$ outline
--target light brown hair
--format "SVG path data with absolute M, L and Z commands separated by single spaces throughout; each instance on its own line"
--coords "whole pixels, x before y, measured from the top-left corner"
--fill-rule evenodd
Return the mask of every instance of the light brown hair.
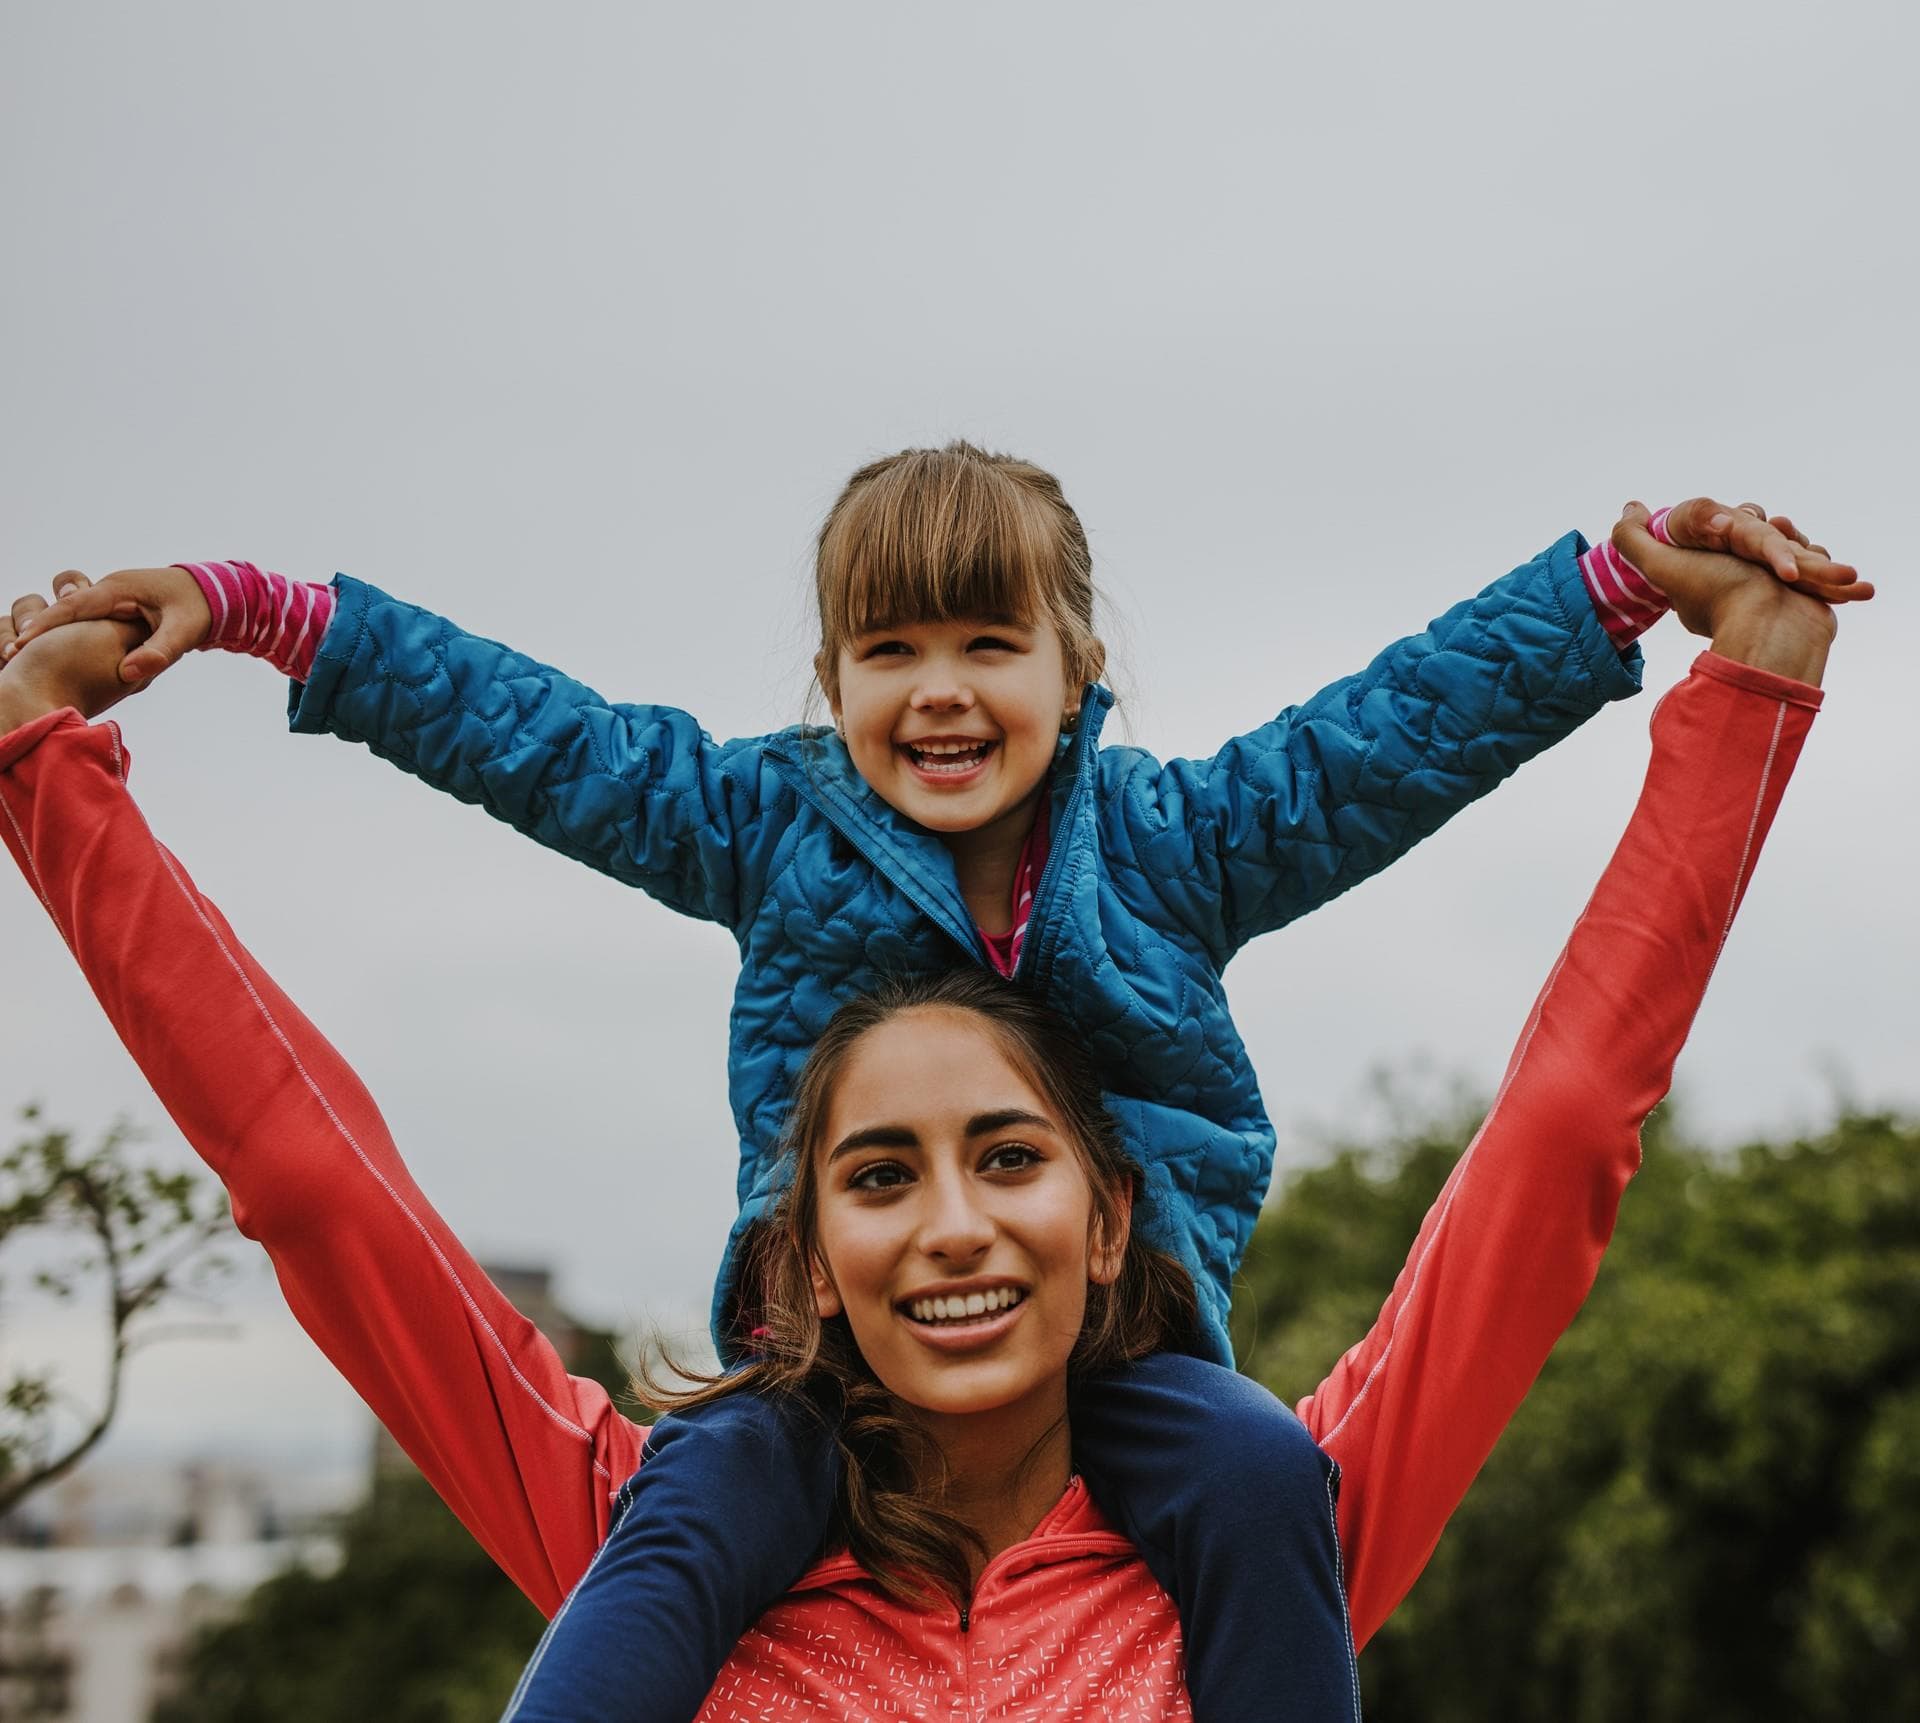
M 1034 996 L 979 969 L 958 969 L 939 975 L 889 980 L 834 1014 L 798 1078 L 783 1150 L 791 1159 L 791 1180 L 768 1219 L 749 1233 L 740 1250 L 732 1337 L 749 1361 L 719 1378 L 681 1372 L 696 1387 L 665 1389 L 641 1368 L 638 1391 L 649 1404 L 679 1412 L 740 1391 L 784 1396 L 831 1425 L 844 1465 L 830 1536 L 898 1597 L 921 1602 L 930 1589 L 964 1600 L 969 1587 L 969 1550 L 981 1547 L 977 1534 L 941 1505 L 947 1475 L 939 1449 L 866 1365 L 844 1316 L 820 1318 L 810 1272 L 818 1251 L 816 1154 L 838 1082 L 853 1049 L 866 1034 L 907 1011 L 945 1009 L 969 1013 L 984 1022 L 1014 1066 L 1050 1104 L 1080 1159 L 1092 1192 L 1094 1240 L 1127 1237 L 1120 1272 L 1111 1285 L 1089 1284 L 1084 1323 L 1068 1364 L 1069 1380 L 1165 1349 L 1191 1349 L 1198 1337 L 1197 1303 L 1191 1279 L 1174 1257 L 1142 1242 L 1143 1181 L 1103 1103 L 1093 1063 L 1073 1032 Z
M 1092 561 L 1084 529 L 1054 476 L 1032 463 L 956 440 L 939 449 L 907 449 L 868 464 L 853 475 L 828 513 L 818 537 L 815 571 L 821 642 L 814 668 L 829 701 L 837 701 L 839 652 L 861 634 L 910 622 L 941 622 L 1001 616 L 1029 625 L 1045 619 L 1060 634 L 1069 680 L 1077 688 L 1100 677 L 1105 653 L 1094 631 Z

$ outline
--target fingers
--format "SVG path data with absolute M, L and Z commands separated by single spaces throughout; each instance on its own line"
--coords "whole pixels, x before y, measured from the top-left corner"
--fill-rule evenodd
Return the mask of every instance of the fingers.
M 1829 603 L 1872 594 L 1871 585 L 1858 592 L 1858 571 L 1851 565 L 1835 562 L 1824 547 L 1814 546 L 1787 516 L 1768 516 L 1760 505 L 1750 502 L 1731 509 L 1708 498 L 1693 498 L 1675 507 L 1668 516 L 1668 533 L 1678 545 L 1732 554 L 1769 570 L 1785 583 L 1798 586 Z
M 139 605 L 118 593 L 109 585 L 95 586 L 86 576 L 75 571 L 68 571 L 55 579 L 56 602 L 50 605 L 38 600 L 35 608 L 24 620 L 16 613 L 17 640 L 6 643 L 3 656 L 11 656 L 14 649 L 49 629 L 77 621 L 108 617 L 131 620 L 140 616 Z
M 1726 549 L 1748 561 L 1770 569 L 1778 578 L 1790 584 L 1798 581 L 1800 573 L 1796 543 L 1770 525 L 1763 509 L 1754 504 L 1744 504 L 1732 511 L 1718 510 L 1708 518 L 1708 532 L 1722 540 L 1708 548 Z

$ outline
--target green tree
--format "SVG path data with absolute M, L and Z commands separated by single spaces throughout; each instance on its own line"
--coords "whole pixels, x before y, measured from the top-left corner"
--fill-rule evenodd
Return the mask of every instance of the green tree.
M 177 1696 L 156 1708 L 153 1723 L 481 1723 L 497 1720 L 544 1625 L 538 1612 L 497 1568 L 416 1472 L 401 1470 L 379 1475 L 370 1498 L 348 1517 L 341 1531 L 342 1560 L 331 1572 L 295 1569 L 258 1588 L 235 1619 L 201 1633 L 188 1652 Z M 627 1378 L 611 1331 L 579 1330 L 569 1367 L 622 1394 Z
M 1679 1141 L 1665 1114 L 1649 1124 L 1645 1159 L 1595 1291 L 1454 1519 L 1424 1577 L 1361 1661 L 1374 1723 L 1567 1719 L 1582 1723 L 1920 1716 L 1920 1125 L 1891 1116 L 1847 1113 L 1819 1137 L 1716 1155 Z M 1348 1148 L 1291 1181 L 1256 1233 L 1239 1320 L 1250 1369 L 1287 1398 L 1311 1384 L 1367 1325 L 1467 1133 L 1454 1125 L 1407 1132 L 1383 1149 Z
M 89 1152 L 79 1152 L 69 1132 L 43 1126 L 32 1106 L 21 1113 L 29 1134 L 0 1158 L 0 1248 L 19 1244 L 36 1263 L 30 1282 L 41 1293 L 61 1300 L 92 1301 L 99 1310 L 106 1355 L 104 1378 L 91 1396 L 77 1397 L 64 1390 L 51 1369 L 16 1369 L 0 1391 L 0 1515 L 72 1469 L 104 1438 L 118 1412 L 126 1364 L 135 1349 L 161 1336 L 156 1317 L 220 1266 L 207 1247 L 229 1225 L 225 1199 L 202 1174 L 163 1170 L 129 1156 L 130 1128 L 117 1124 Z

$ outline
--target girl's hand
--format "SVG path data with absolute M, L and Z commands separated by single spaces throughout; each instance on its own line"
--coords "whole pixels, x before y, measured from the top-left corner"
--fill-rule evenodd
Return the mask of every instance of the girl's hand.
M 53 628 L 82 620 L 105 619 L 143 623 L 148 637 L 125 656 L 118 670 L 123 683 L 144 684 L 205 640 L 212 627 L 212 614 L 197 581 L 186 569 L 171 567 L 122 570 L 93 583 L 82 573 L 70 569 L 54 578 L 55 602 L 22 615 L 17 603 L 7 637 L 0 637 L 0 662 L 10 659 L 19 648 Z
M 1665 526 L 1675 547 L 1727 553 L 1772 572 L 1778 579 L 1830 604 L 1872 597 L 1872 585 L 1860 582 L 1854 566 L 1833 562 L 1824 546 L 1815 545 L 1784 515 L 1769 517 L 1758 504 L 1747 503 L 1733 509 L 1705 497 L 1688 499 L 1669 510 Z M 1666 589 L 1616 528 L 1613 539 L 1616 548 L 1655 586 Z M 1647 515 L 1642 508 L 1640 518 L 1643 526 Z

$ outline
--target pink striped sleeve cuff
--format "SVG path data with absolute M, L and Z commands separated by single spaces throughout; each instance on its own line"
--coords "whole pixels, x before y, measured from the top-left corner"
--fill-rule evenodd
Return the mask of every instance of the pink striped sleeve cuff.
M 212 627 L 201 649 L 225 649 L 265 659 L 294 681 L 307 681 L 317 647 L 333 614 L 335 602 L 331 587 L 314 583 L 296 582 L 246 561 L 177 563 L 195 578 L 213 613 Z
M 1579 566 L 1599 620 L 1616 646 L 1625 649 L 1669 609 L 1668 600 L 1605 538 L 1579 558 Z M 1663 508 L 1652 517 L 1648 529 L 1660 542 L 1672 544 L 1666 525 L 1670 510 Z

